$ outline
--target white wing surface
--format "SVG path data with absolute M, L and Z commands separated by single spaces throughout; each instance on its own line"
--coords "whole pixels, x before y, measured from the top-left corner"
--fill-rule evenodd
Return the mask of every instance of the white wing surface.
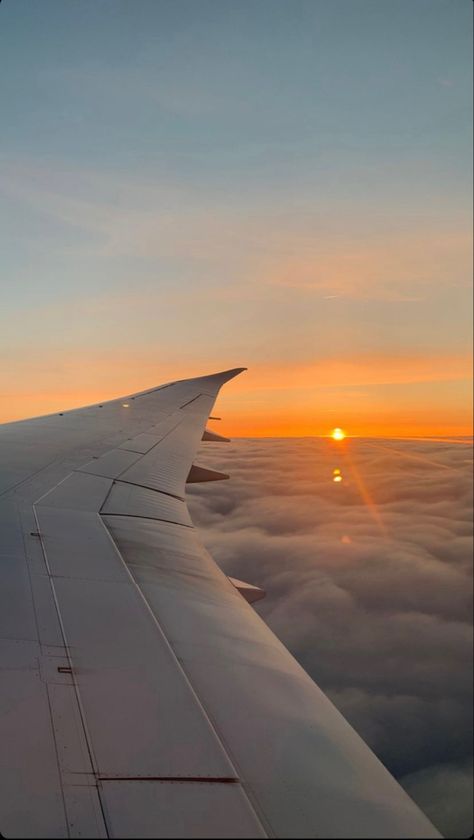
M 247 603 L 262 597 L 260 590 L 226 578 L 203 547 L 188 515 L 185 499 L 186 481 L 226 478 L 192 462 L 203 434 L 220 386 L 243 369 L 173 383 L 111 402 L 0 427 L 0 832 L 4 837 L 237 838 L 278 837 L 433 837 L 440 836 L 359 737 Z

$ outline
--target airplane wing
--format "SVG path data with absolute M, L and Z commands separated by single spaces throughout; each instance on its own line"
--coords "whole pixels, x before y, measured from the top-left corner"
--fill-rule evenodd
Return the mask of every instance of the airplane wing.
M 204 548 L 189 516 L 185 499 L 185 482 L 226 478 L 193 461 L 220 387 L 243 369 L 171 383 L 115 401 L 0 426 L 0 834 L 6 837 L 96 838 L 419 837 L 439 837 L 432 825 L 249 605 L 263 593 L 241 581 L 229 581 Z

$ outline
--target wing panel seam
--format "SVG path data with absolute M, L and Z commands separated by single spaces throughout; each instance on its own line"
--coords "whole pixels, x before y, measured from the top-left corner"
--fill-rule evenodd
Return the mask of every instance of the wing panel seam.
M 49 562 L 43 539 L 40 532 L 40 526 L 35 504 L 33 504 L 33 513 L 37 524 L 42 551 L 48 575 L 59 624 L 65 650 L 65 656 L 71 668 L 72 683 L 74 687 L 79 714 L 84 733 L 85 743 L 93 775 L 96 779 L 98 775 L 98 769 L 95 758 L 83 708 L 81 701 L 79 689 L 74 674 L 74 666 L 70 655 L 70 651 L 60 609 L 59 602 L 54 584 L 54 579 Z M 99 787 L 97 787 L 97 797 L 106 835 L 110 837 L 106 818 Z M 67 812 L 65 814 L 68 831 L 68 836 L 70 833 Z M 63 784 L 61 772 L 58 766 L 61 782 L 61 788 L 63 788 Z
M 126 517 L 131 518 L 142 519 L 176 525 L 185 528 L 189 529 L 194 530 L 194 526 L 172 520 L 162 518 L 139 514 L 115 513 L 104 511 L 103 515 L 109 517 Z M 100 514 L 102 517 L 102 508 Z
M 178 658 L 176 653 L 162 627 L 158 617 L 154 612 L 140 587 L 131 572 L 118 546 L 106 524 L 100 514 L 98 514 L 99 518 L 123 565 L 125 570 L 144 605 L 160 633 L 178 669 L 181 673 L 190 691 L 221 748 L 226 756 L 235 773 L 235 777 L 240 778 L 230 752 L 226 746 L 225 741 L 206 709 L 182 663 Z M 256 810 L 255 806 L 246 789 L 245 785 L 242 784 L 242 789 L 249 807 L 254 815 L 263 832 L 268 835 L 268 827 L 263 824 L 261 814 Z

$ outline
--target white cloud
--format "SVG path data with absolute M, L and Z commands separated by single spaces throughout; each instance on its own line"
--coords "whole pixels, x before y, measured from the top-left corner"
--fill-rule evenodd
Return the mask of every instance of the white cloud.
M 198 461 L 231 473 L 230 481 L 190 489 L 189 508 L 211 553 L 227 573 L 264 587 L 268 594 L 257 610 L 445 835 L 468 836 L 472 830 L 468 809 L 472 783 L 467 764 L 471 751 L 472 695 L 471 570 L 472 542 L 471 462 L 469 447 L 459 443 L 350 440 L 339 450 L 326 440 L 309 438 L 296 440 L 241 440 L 226 447 L 206 443 Z M 336 484 L 332 481 L 334 467 L 342 470 L 343 482 Z

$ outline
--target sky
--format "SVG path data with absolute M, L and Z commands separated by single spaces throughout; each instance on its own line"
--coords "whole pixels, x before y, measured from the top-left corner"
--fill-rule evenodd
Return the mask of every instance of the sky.
M 203 443 L 199 463 L 231 474 L 230 480 L 188 487 L 188 508 L 205 544 L 227 574 L 264 588 L 267 596 L 254 607 L 446 838 L 472 837 L 472 448 L 463 442 L 351 439 L 336 443 L 331 440 L 302 438 L 294 440 L 247 439 L 226 444 Z
M 5 0 L 0 5 L 0 95 L 2 118 L 0 153 L 0 246 L 2 258 L 0 354 L 0 422 L 98 401 L 170 381 L 241 365 L 249 368 L 221 402 L 231 433 L 246 436 L 321 435 L 337 424 L 360 436 L 462 435 L 471 433 L 471 123 L 471 3 L 466 0 L 92 0 L 84 2 Z

